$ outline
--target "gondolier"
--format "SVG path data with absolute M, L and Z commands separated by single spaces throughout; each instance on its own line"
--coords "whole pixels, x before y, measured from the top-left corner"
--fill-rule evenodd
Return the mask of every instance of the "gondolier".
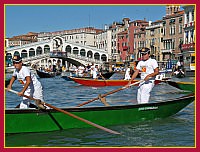
M 150 49 L 148 48 L 142 48 L 142 49 L 138 51 L 140 52 L 142 56 L 142 60 L 140 61 L 139 62 L 133 75 L 132 76 L 132 77 L 128 84 L 126 85 L 127 87 L 130 86 L 132 80 L 134 80 L 137 76 L 140 71 L 141 73 L 141 79 L 144 80 L 144 81 L 139 84 L 137 95 L 137 100 L 139 104 L 144 103 L 148 103 L 150 97 L 150 93 L 152 89 L 154 86 L 155 76 L 159 74 L 158 64 L 156 60 L 151 58 L 150 57 Z
M 27 67 L 22 65 L 22 58 L 19 56 L 14 56 L 12 60 L 13 60 L 13 64 L 15 68 L 14 72 L 13 73 L 12 77 L 8 86 L 7 87 L 8 90 L 11 89 L 13 84 L 16 79 L 23 85 L 23 89 L 18 93 L 19 96 L 23 96 L 24 95 L 22 94 L 33 97 L 42 101 L 43 101 L 43 92 L 41 83 L 40 83 L 36 77 Z M 30 100 L 24 97 L 23 97 L 23 101 L 20 103 L 19 108 L 35 108 L 37 107 L 32 105 L 34 104 L 31 104 Z

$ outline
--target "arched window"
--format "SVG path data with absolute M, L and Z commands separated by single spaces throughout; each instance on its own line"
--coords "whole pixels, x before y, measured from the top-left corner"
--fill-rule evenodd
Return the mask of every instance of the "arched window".
M 44 48 L 44 53 L 49 53 L 50 52 L 50 48 L 49 45 L 45 45 Z
M 81 56 L 85 56 L 86 54 L 86 53 L 85 49 L 81 49 L 80 52 L 80 53 Z
M 65 49 L 66 52 L 71 54 L 71 51 L 72 49 L 70 45 L 67 45 Z
M 38 55 L 42 54 L 42 49 L 39 45 L 39 47 L 37 47 L 36 51 L 36 55 Z
M 26 58 L 27 56 L 27 51 L 26 50 L 22 50 L 21 55 L 22 58 Z
M 93 55 L 92 51 L 88 51 L 87 54 L 87 55 L 88 58 L 92 58 L 93 56 Z
M 103 61 L 107 61 L 107 57 L 104 53 L 101 57 L 102 62 Z
M 78 48 L 76 47 L 74 47 L 73 50 L 73 54 L 78 54 L 79 52 Z
M 30 48 L 29 51 L 29 57 L 35 56 L 35 50 L 32 48 Z
M 100 60 L 100 54 L 96 52 L 94 55 L 94 59 L 99 60 Z

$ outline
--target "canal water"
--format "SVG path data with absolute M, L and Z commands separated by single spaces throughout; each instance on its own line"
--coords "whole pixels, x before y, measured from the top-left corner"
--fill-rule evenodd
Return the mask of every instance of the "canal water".
M 73 129 L 59 131 L 36 133 L 29 133 L 11 134 L 5 135 L 5 146 L 8 147 L 147 147 L 145 146 L 154 147 L 195 147 L 195 108 L 195 101 L 181 111 L 175 115 L 164 119 L 148 121 L 138 123 L 110 126 L 105 126 L 108 128 L 122 133 L 122 135 L 114 135 L 95 128 Z M 88 87 L 80 85 L 71 81 L 67 81 L 59 76 L 54 78 L 39 78 L 39 81 L 42 83 L 44 92 L 44 98 L 46 102 L 55 106 L 64 108 L 65 107 L 73 107 L 83 102 L 87 101 L 96 97 L 100 94 L 104 94 L 120 87 Z M 160 102 L 185 95 L 182 91 L 163 83 L 155 86 L 152 91 L 150 101 L 160 101 Z M 136 93 L 137 87 L 133 87 L 113 94 L 106 97 L 106 101 L 111 105 L 137 104 L 136 99 Z M 14 108 L 21 100 L 21 98 L 10 92 L 6 92 L 5 103 L 6 108 Z M 104 106 L 101 102 L 97 100 L 84 106 Z M 16 81 L 13 85 L 13 90 L 20 91 L 22 86 Z M 188 77 L 190 78 L 174 79 L 177 81 L 194 81 L 194 77 Z M 116 79 L 123 78 L 123 75 L 115 73 L 110 79 Z M 5 76 L 9 77 L 9 74 Z

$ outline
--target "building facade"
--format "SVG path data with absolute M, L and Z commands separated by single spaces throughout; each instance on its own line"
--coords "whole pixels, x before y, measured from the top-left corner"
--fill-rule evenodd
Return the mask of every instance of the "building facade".
M 22 46 L 23 45 L 28 44 L 39 41 L 37 40 L 38 36 L 38 33 L 30 32 L 24 35 L 15 36 L 11 38 L 6 38 L 5 41 L 5 47 L 9 48 L 10 47 Z
M 57 36 L 61 36 L 65 41 L 69 41 L 83 45 L 94 47 L 96 47 L 96 35 L 104 30 L 99 29 L 96 29 L 92 27 L 85 27 L 87 28 L 83 28 L 68 30 L 66 30 L 54 32 L 40 32 L 38 35 L 38 41 L 41 41 L 51 39 L 53 37 Z
M 195 58 L 196 54 L 195 45 L 196 36 L 195 21 L 196 21 L 195 16 L 196 13 L 195 9 L 195 5 L 186 5 L 188 6 L 183 6 L 184 10 L 184 38 L 182 46 L 181 44 L 181 49 L 183 56 L 183 60 L 185 71 L 188 72 L 194 73 L 195 67 Z
M 168 6 L 167 9 L 166 15 L 167 16 L 163 17 L 163 38 L 162 43 L 163 41 L 163 47 L 164 47 L 162 51 L 163 56 L 163 60 L 166 61 L 170 59 L 174 60 L 178 60 L 181 52 L 180 47 L 183 41 L 183 34 L 184 16 L 183 18 L 184 11 L 179 11 L 180 6 Z
M 140 57 L 139 51 L 141 48 L 146 47 L 146 28 L 149 24 L 145 19 L 143 20 L 139 20 L 133 21 L 134 27 L 135 27 L 134 30 L 134 54 L 135 60 L 140 60 L 141 56 Z
M 108 61 L 123 62 L 127 62 L 131 61 L 140 60 L 141 56 L 137 51 L 143 47 L 147 47 L 151 49 L 151 55 L 159 62 L 166 62 L 170 60 L 179 60 L 188 66 L 188 58 L 192 56 L 195 51 L 195 6 L 191 5 L 183 6 L 184 10 L 180 11 L 180 5 L 166 5 L 166 15 L 161 19 L 155 21 L 137 20 L 130 21 L 130 18 L 123 18 L 121 22 L 113 22 L 110 26 L 106 25 L 104 29 L 96 29 L 92 27 L 81 28 L 77 29 L 67 30 L 52 32 L 44 32 L 36 33 L 30 32 L 25 36 L 23 35 L 11 38 L 7 38 L 5 45 L 11 47 L 15 46 L 19 46 L 33 42 L 40 41 L 49 40 L 56 37 L 56 36 L 61 37 L 62 41 L 71 42 L 87 46 L 95 47 L 99 49 L 105 50 L 108 54 Z M 58 44 L 59 41 L 55 41 L 55 48 L 59 49 L 58 45 L 62 48 L 62 44 Z M 184 53 L 185 57 L 182 57 Z
M 146 47 L 150 48 L 151 50 L 151 55 L 154 56 L 154 57 L 157 61 L 161 61 L 162 63 L 163 59 L 163 55 L 161 51 L 162 49 L 163 51 L 163 42 L 162 44 L 163 36 L 163 32 L 162 34 L 163 28 L 163 23 L 162 25 L 163 21 L 162 20 L 158 20 L 154 22 L 149 21 L 149 26 L 146 27 Z

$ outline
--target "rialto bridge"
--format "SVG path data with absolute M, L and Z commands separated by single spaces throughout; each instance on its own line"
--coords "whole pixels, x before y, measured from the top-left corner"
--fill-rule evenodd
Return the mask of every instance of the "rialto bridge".
M 103 64 L 103 63 L 108 61 L 108 53 L 104 50 L 98 49 L 94 47 L 91 47 L 72 42 L 66 41 L 62 38 L 57 36 L 49 40 L 46 40 L 28 44 L 21 46 L 14 47 L 6 49 L 6 63 L 7 65 L 12 64 L 12 60 L 11 60 L 14 55 L 18 55 L 22 57 L 23 63 L 28 64 L 36 64 L 40 66 L 46 66 L 53 63 L 53 61 L 57 61 L 60 60 L 62 65 L 66 65 L 68 67 L 72 64 L 78 66 L 82 64 L 83 65 L 92 64 L 90 63 L 99 64 Z

